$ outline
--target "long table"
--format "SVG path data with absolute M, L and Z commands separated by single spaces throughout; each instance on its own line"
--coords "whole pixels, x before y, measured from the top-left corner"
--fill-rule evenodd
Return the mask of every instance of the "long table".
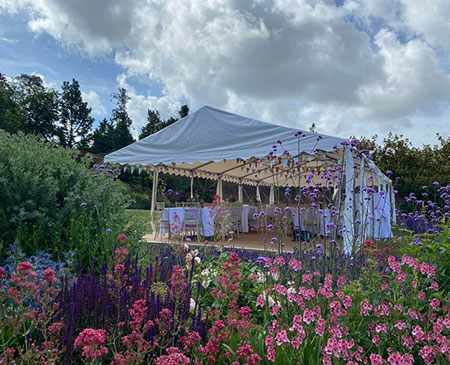
M 201 210 L 200 216 L 200 220 L 201 234 L 207 237 L 214 236 L 214 219 L 215 215 L 214 211 L 209 208 L 197 208 Z M 251 219 L 249 224 L 249 217 L 253 217 L 253 214 L 257 212 L 257 208 L 253 206 L 243 205 L 242 208 L 242 215 L 241 219 L 242 227 L 241 231 L 248 234 L 250 226 L 256 228 L 255 225 Z M 162 219 L 166 221 L 168 220 L 170 226 L 175 223 L 174 217 L 176 213 L 180 219 L 180 223 L 182 226 L 184 219 L 184 207 L 175 207 L 173 208 L 165 208 L 162 213 Z M 168 230 L 161 221 L 160 228 L 160 232 L 163 234 L 167 234 Z M 195 208 L 187 208 L 190 209 L 197 209 Z

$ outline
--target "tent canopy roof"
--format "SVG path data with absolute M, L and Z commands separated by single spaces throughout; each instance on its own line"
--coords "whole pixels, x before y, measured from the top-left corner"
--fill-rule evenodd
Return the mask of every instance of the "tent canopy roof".
M 281 157 L 285 150 L 290 157 L 304 155 L 300 161 L 304 172 L 319 168 L 318 160 L 321 160 L 320 167 L 327 159 L 329 164 L 335 166 L 342 154 L 337 151 L 350 141 L 345 139 L 304 131 L 302 138 L 295 137 L 296 129 L 264 122 L 234 114 L 207 106 L 200 109 L 152 135 L 105 156 L 105 162 L 109 162 L 152 169 L 159 165 L 162 172 L 187 176 L 195 176 L 207 178 L 216 178 L 221 175 L 225 181 L 240 182 L 247 184 L 273 184 L 274 169 L 266 157 L 276 144 L 277 146 L 276 154 Z M 287 174 L 277 185 L 295 185 L 299 180 L 290 183 Z M 312 154 L 322 154 L 320 159 L 310 159 Z M 283 164 L 280 158 L 278 163 L 281 168 Z M 278 144 L 279 139 L 283 144 Z

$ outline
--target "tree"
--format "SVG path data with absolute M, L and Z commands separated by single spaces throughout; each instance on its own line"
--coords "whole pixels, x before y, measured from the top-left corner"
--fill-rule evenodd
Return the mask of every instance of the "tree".
M 90 115 L 92 110 L 87 103 L 83 101 L 79 84 L 77 80 L 73 79 L 71 84 L 67 81 L 63 82 L 60 104 L 60 119 L 62 139 L 61 144 L 66 147 L 70 148 L 79 147 L 86 147 L 92 136 L 91 130 L 94 120 Z
M 24 118 L 24 131 L 42 136 L 46 141 L 54 140 L 56 137 L 61 138 L 56 122 L 58 119 L 58 95 L 56 91 L 45 87 L 41 77 L 37 75 L 29 75 L 24 74 L 15 78 L 13 87 L 14 89 L 14 97 L 18 104 L 20 112 Z
M 178 112 L 180 118 L 175 118 L 177 117 L 172 116 L 168 119 L 160 124 L 158 130 L 160 130 L 176 122 L 181 118 L 183 118 L 189 114 L 189 108 L 187 105 L 183 105 Z
M 158 129 L 162 122 L 159 111 L 155 110 L 154 111 L 149 109 L 148 108 L 147 115 L 147 124 L 143 127 L 139 136 L 139 139 L 142 139 L 158 131 Z
M 183 105 L 180 109 L 178 113 L 179 113 L 180 117 L 181 118 L 182 118 L 186 117 L 189 113 L 189 111 L 190 111 L 188 106 L 187 105 Z
M 21 130 L 24 130 L 25 124 L 25 120 L 24 116 L 20 112 L 19 105 L 14 99 L 14 91 L 12 87 L 9 83 L 6 77 L 0 72 L 0 128 L 10 133 L 15 133 Z
M 112 142 L 112 138 L 111 138 L 113 130 L 114 130 L 112 125 L 105 117 L 100 123 L 96 130 L 93 133 L 92 139 L 93 143 L 91 149 L 94 154 L 102 154 L 110 152 L 114 150 L 114 146 Z
M 111 134 L 112 142 L 113 147 L 114 145 L 114 150 L 116 150 L 126 146 L 134 142 L 134 140 L 131 134 L 130 129 L 132 121 L 128 114 L 127 109 L 127 104 L 130 99 L 127 94 L 125 88 L 119 88 L 118 92 L 113 94 L 112 98 L 116 101 L 117 105 L 114 109 L 113 108 L 111 122 L 114 128 Z

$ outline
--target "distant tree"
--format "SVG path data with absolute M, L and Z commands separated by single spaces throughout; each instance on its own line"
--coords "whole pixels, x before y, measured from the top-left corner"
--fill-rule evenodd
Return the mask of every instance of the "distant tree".
M 114 145 L 114 150 L 116 150 L 126 146 L 134 142 L 130 129 L 132 121 L 128 114 L 127 109 L 127 104 L 130 99 L 127 94 L 126 90 L 123 88 L 119 88 L 118 92 L 113 94 L 112 97 L 116 102 L 116 106 L 112 112 L 111 122 L 114 128 L 111 134 L 112 142 L 113 147 Z
M 148 109 L 147 114 L 147 123 L 141 130 L 141 132 L 138 139 L 142 139 L 158 131 L 158 128 L 162 122 L 159 111 L 155 110 L 152 110 Z
M 182 118 L 186 117 L 189 113 L 189 111 L 190 111 L 188 106 L 187 105 L 183 105 L 180 109 L 178 113 L 179 113 L 180 118 Z
M 99 124 L 96 130 L 93 132 L 91 152 L 95 154 L 104 154 L 110 152 L 114 150 L 114 146 L 112 142 L 112 138 L 111 138 L 113 130 L 114 130 L 112 125 L 105 117 Z
M 423 193 L 429 193 L 429 190 L 424 191 L 423 186 L 432 186 L 433 182 L 437 181 L 442 185 L 446 185 L 450 184 L 450 165 L 448 162 L 450 159 L 450 136 L 447 140 L 437 134 L 439 144 L 435 145 L 424 145 L 421 147 L 414 146 L 410 140 L 401 135 L 395 135 L 391 133 L 380 143 L 377 142 L 377 137 L 375 136 L 370 139 L 362 137 L 358 139 L 353 139 L 359 142 L 359 149 L 371 156 L 376 165 L 383 171 L 392 171 L 391 177 L 394 181 L 400 202 L 411 193 L 414 193 L 417 198 L 421 199 Z M 407 205 L 402 205 L 405 210 Z
M 87 103 L 83 101 L 79 84 L 77 80 L 73 79 L 71 84 L 67 81 L 63 82 L 60 103 L 60 119 L 62 139 L 61 144 L 66 147 L 72 148 L 77 147 L 86 147 L 92 136 L 91 130 L 94 120 L 90 115 L 92 110 Z
M 24 130 L 25 124 L 25 120 L 24 116 L 20 113 L 20 109 L 18 103 L 14 99 L 14 91 L 12 87 L 9 83 L 6 77 L 0 72 L 0 128 L 10 133 L 16 133 L 17 131 Z
M 183 118 L 189 114 L 189 108 L 187 105 L 183 105 L 178 112 L 179 118 L 172 116 L 168 119 L 160 124 L 158 130 L 162 129 L 176 122 L 181 118 Z
M 31 75 L 24 74 L 14 79 L 14 97 L 18 104 L 20 113 L 24 116 L 24 126 L 23 128 L 25 132 L 40 135 L 47 141 L 62 137 L 61 136 L 55 122 L 58 120 L 58 95 L 56 91 L 45 87 L 41 77 L 37 75 Z

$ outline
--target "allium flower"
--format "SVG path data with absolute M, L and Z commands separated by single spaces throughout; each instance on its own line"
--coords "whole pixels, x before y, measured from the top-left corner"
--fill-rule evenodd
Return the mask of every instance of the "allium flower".
M 79 205 L 82 207 L 88 206 L 87 205 L 87 203 L 85 202 L 83 202 Z
M 106 230 L 107 233 L 111 233 L 112 231 L 113 230 L 109 228 L 107 229 Z

